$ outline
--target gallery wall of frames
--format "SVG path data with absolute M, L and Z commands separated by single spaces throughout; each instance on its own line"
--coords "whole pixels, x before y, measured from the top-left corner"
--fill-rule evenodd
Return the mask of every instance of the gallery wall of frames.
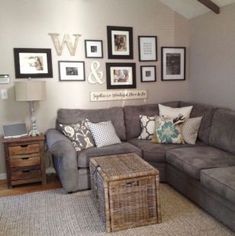
M 59 81 L 63 82 L 72 81 L 83 82 L 87 80 L 90 83 L 106 83 L 106 89 L 136 89 L 136 74 L 139 73 L 141 83 L 154 83 L 158 81 L 157 74 L 158 48 L 158 39 L 157 35 L 133 35 L 133 27 L 115 26 L 106 26 L 107 38 L 107 48 L 103 48 L 103 40 L 97 39 L 85 39 L 81 41 L 81 35 L 77 34 L 72 35 L 66 34 L 60 39 L 58 34 L 48 33 L 48 37 L 51 37 L 57 56 L 62 58 L 57 64 L 59 68 L 52 68 L 52 53 L 50 48 L 14 48 L 15 75 L 16 79 L 27 78 L 37 79 L 38 78 L 53 78 L 53 69 L 58 71 L 59 77 Z M 160 53 L 161 53 L 160 61 L 161 65 L 161 81 L 180 81 L 185 80 L 186 66 L 186 47 L 171 47 L 161 47 Z M 86 76 L 85 69 L 85 61 L 69 60 L 63 60 L 62 54 L 66 47 L 69 52 L 71 57 L 75 55 L 77 47 L 79 43 L 84 43 L 84 52 L 85 58 L 94 60 L 91 64 L 91 74 Z M 96 70 L 100 65 L 99 60 L 104 58 L 104 50 L 107 50 L 106 73 Z M 133 46 L 133 40 L 135 36 L 138 40 L 138 55 L 134 55 Z M 139 59 L 139 68 L 136 67 L 135 58 Z

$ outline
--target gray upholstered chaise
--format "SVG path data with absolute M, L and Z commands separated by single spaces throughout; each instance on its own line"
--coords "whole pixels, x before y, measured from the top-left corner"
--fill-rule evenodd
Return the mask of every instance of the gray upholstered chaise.
M 64 109 L 59 109 L 57 116 L 57 122 L 65 123 L 69 124 L 87 118 L 93 122 L 111 120 L 122 143 L 105 147 L 99 148 L 94 147 L 77 153 L 68 139 L 54 128 L 47 131 L 47 143 L 50 151 L 53 157 L 55 168 L 63 186 L 67 193 L 90 188 L 88 167 L 89 159 L 95 156 L 123 153 L 134 152 L 160 170 L 160 180 L 167 182 L 196 203 L 230 228 L 235 231 L 235 121 L 235 112 L 227 109 L 222 109 L 207 105 L 184 102 L 170 102 L 164 104 L 173 107 L 180 107 L 193 105 L 191 117 L 203 116 L 202 122 L 200 128 L 197 142 L 195 145 L 183 144 L 154 144 L 149 141 L 137 139 L 141 129 L 139 119 L 139 115 L 158 115 L 158 104 L 120 107 L 94 110 Z

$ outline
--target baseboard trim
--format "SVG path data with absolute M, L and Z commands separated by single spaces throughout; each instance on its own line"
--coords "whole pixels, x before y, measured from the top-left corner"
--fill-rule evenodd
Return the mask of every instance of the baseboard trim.
M 8 178 L 7 177 L 6 173 L 0 173 L 0 180 L 4 180 Z

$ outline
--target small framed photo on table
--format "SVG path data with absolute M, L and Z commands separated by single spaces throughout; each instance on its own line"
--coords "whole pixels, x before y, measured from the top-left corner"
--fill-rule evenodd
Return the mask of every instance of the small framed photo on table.
M 156 82 L 156 66 L 142 66 L 140 67 L 141 71 L 141 82 Z
M 119 89 L 136 88 L 136 80 L 135 67 L 135 63 L 106 63 L 106 69 L 107 85 L 107 89 Z
M 161 77 L 162 81 L 180 81 L 185 80 L 186 64 L 186 48 L 184 47 L 162 47 L 161 50 Z
M 111 59 L 133 59 L 133 31 L 132 27 L 127 27 L 111 26 L 107 26 L 107 30 L 108 48 L 108 58 Z
M 157 36 L 138 36 L 139 52 L 139 61 L 146 61 L 144 62 L 156 61 L 158 60 L 157 55 Z
M 85 54 L 86 58 L 103 58 L 103 41 L 101 40 L 85 40 Z
M 14 48 L 15 73 L 15 77 L 18 78 L 49 78 L 53 77 L 52 67 L 51 50 L 52 49 L 38 48 Z
M 59 73 L 59 80 L 62 81 L 85 81 L 85 65 L 84 61 L 58 61 Z

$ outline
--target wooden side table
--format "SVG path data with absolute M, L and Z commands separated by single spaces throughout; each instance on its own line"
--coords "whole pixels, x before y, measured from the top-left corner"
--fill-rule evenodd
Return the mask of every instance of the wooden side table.
M 13 138 L 7 139 L 1 138 L 0 142 L 4 144 L 5 158 L 6 164 L 7 178 L 8 188 L 17 185 L 38 182 L 42 182 L 42 185 L 46 183 L 45 163 L 44 156 L 44 147 L 45 135 L 40 135 L 38 136 L 29 136 L 18 138 Z

